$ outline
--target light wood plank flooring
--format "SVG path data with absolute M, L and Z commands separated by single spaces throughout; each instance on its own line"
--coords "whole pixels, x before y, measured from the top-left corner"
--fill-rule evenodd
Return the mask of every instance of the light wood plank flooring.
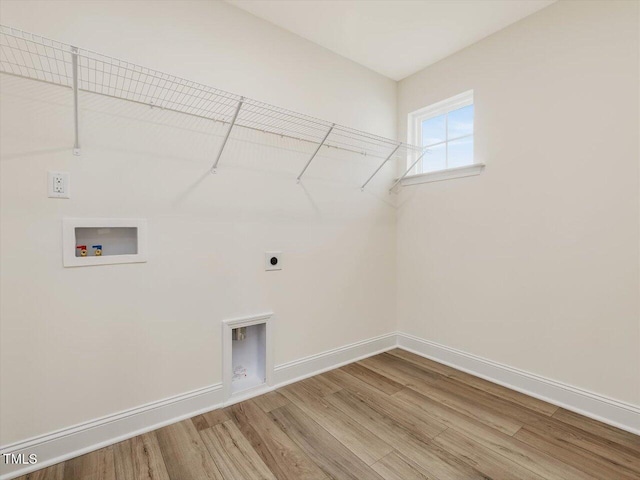
M 595 421 L 402 350 L 393 350 L 285 387 L 257 398 L 186 420 L 24 476 L 20 480 L 279 480 L 333 479 L 370 480 L 553 479 L 571 480 L 586 479 L 621 480 L 640 480 L 640 437 Z

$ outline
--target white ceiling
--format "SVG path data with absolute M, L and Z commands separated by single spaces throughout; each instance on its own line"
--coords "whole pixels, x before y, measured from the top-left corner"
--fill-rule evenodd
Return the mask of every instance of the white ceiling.
M 232 4 L 268 21 L 395 80 L 399 80 L 551 4 L 556 0 L 297 0 L 226 0 Z

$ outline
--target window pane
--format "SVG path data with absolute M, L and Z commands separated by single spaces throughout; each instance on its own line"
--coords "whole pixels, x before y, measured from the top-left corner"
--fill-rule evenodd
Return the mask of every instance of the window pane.
M 474 106 L 471 105 L 452 111 L 448 113 L 448 132 L 447 139 L 456 138 L 465 135 L 469 135 L 473 133 L 473 122 Z
M 448 143 L 448 168 L 458 167 L 473 164 L 473 137 L 462 138 Z
M 429 146 L 446 140 L 446 125 L 445 114 L 431 118 L 422 122 L 422 146 Z
M 429 148 L 429 152 L 425 154 L 422 160 L 422 173 L 432 171 L 441 170 L 446 168 L 446 152 L 445 145 L 444 144 Z

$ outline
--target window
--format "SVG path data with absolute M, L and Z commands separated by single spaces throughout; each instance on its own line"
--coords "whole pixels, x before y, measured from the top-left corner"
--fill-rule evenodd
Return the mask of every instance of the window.
M 428 149 L 428 153 L 423 156 L 411 173 L 414 175 L 446 170 L 465 166 L 474 165 L 474 150 L 473 146 L 474 118 L 473 91 L 469 91 L 409 114 L 409 143 L 416 144 Z M 408 159 L 410 166 L 416 159 Z

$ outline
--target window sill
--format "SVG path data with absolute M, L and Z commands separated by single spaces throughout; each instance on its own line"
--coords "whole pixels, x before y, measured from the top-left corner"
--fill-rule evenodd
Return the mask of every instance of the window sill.
M 452 179 L 478 175 L 484 170 L 485 164 L 483 163 L 477 163 L 465 166 L 430 172 L 408 176 L 401 181 L 401 186 L 406 186 Z

